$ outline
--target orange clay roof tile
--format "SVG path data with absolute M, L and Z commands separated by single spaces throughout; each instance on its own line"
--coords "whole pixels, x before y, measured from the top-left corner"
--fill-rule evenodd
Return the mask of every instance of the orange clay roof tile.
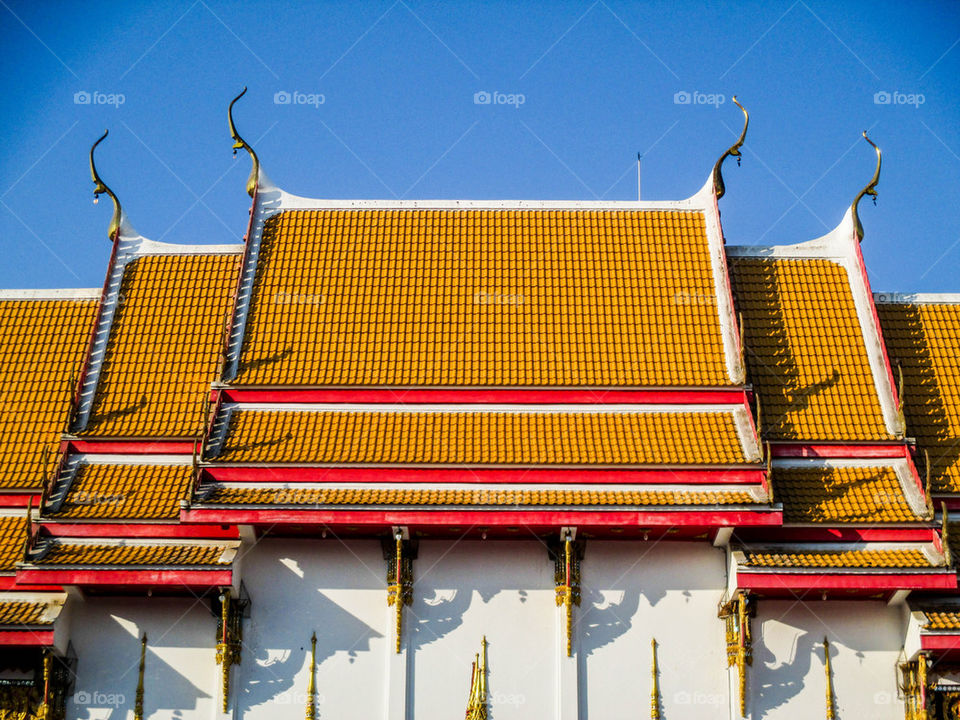
M 59 541 L 53 543 L 49 550 L 36 564 L 41 565 L 95 565 L 118 566 L 190 566 L 229 565 L 229 561 L 224 561 L 220 558 L 228 550 L 226 546 L 203 544 L 138 544 L 134 545 L 79 543 L 75 544 Z
M 0 572 L 9 572 L 13 570 L 15 565 L 22 557 L 26 535 L 26 512 L 16 515 L 0 515 Z
M 916 549 L 890 550 L 863 550 L 788 551 L 780 552 L 745 552 L 746 567 L 803 568 L 929 568 L 938 567 L 929 560 L 922 550 Z
M 690 412 L 608 413 L 580 412 L 385 412 L 283 411 L 235 410 L 231 416 L 228 436 L 217 462 L 506 464 L 734 464 L 747 462 L 731 413 Z
M 960 609 L 954 608 L 935 611 L 923 611 L 927 621 L 923 629 L 930 630 L 960 630 Z
M 773 472 L 774 493 L 783 504 L 784 523 L 891 523 L 924 521 L 910 507 L 895 471 L 889 467 L 860 468 L 852 467 L 799 467 L 779 468 L 775 466 Z
M 731 386 L 726 369 L 715 288 L 703 214 L 695 211 L 618 211 L 474 210 L 468 211 L 318 210 L 283 212 L 267 220 L 264 230 L 236 385 L 561 386 Z
M 52 621 L 46 619 L 48 604 L 44 602 L 1 600 L 0 605 L 0 626 L 13 626 L 24 625 L 28 626 L 53 625 Z
M 896 304 L 878 303 L 877 307 L 886 344 L 891 361 L 895 365 L 899 362 L 903 373 L 904 389 L 903 401 L 908 434 L 916 439 L 920 449 L 929 452 L 932 488 L 936 491 L 960 493 L 960 304 Z
M 56 449 L 60 434 L 66 429 L 68 409 L 73 388 L 69 380 L 79 375 L 84 351 L 91 332 L 97 305 L 97 300 L 21 300 L 5 299 L 0 301 L 0 428 L 0 450 L 3 460 L 0 476 L 0 489 L 34 489 L 40 487 L 44 470 L 40 467 L 44 448 Z
M 446 490 L 405 489 L 299 488 L 237 488 L 215 487 L 203 502 L 211 504 L 234 505 L 389 505 L 522 506 L 651 506 L 754 505 L 758 503 L 747 491 L 652 491 L 527 490 L 454 489 Z
M 836 263 L 821 259 L 784 259 L 733 257 L 729 262 L 737 309 L 741 313 L 750 378 L 760 398 L 765 436 L 770 439 L 823 441 L 842 440 L 891 440 L 884 421 L 846 270 Z
M 82 434 L 109 437 L 193 437 L 203 430 L 202 410 L 206 391 L 215 377 L 224 328 L 239 265 L 238 254 L 220 255 L 160 255 L 138 257 L 125 268 L 120 292 L 121 300 L 115 316 L 90 418 Z
M 51 518 L 135 519 L 140 520 L 177 519 L 179 514 L 179 501 L 186 498 L 193 470 L 190 465 L 135 465 L 113 464 L 81 464 L 64 502 L 57 513 L 50 513 Z

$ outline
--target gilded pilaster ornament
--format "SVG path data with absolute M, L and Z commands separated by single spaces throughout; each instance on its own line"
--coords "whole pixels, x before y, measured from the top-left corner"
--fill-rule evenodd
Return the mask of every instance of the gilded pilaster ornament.
M 143 720 L 144 688 L 145 658 L 145 653 L 147 645 L 147 636 L 144 631 L 141 640 L 140 657 L 138 675 L 138 680 L 135 697 L 134 712 L 134 720 Z
M 487 720 L 488 716 L 487 695 L 487 643 L 485 635 L 482 640 L 480 653 L 476 655 L 472 667 L 470 688 L 465 716 L 465 720 Z

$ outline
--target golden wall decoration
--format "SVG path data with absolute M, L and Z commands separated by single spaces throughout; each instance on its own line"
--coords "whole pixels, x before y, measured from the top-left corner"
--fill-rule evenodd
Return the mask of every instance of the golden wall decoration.
M 825 635 L 823 643 L 824 659 L 826 697 L 826 720 L 835 720 L 835 703 L 832 678 L 832 673 L 828 639 Z
M 652 637 L 651 642 L 652 657 L 651 672 L 652 676 L 651 693 L 651 720 L 661 720 L 661 702 L 659 680 L 659 673 L 657 649 L 658 645 L 656 639 Z
M 928 720 L 927 701 L 929 691 L 927 657 L 921 653 L 914 661 L 899 664 L 900 676 L 900 689 L 904 697 L 905 716 L 906 720 Z
M 748 594 L 740 592 L 732 599 L 721 605 L 718 616 L 725 621 L 727 659 L 728 667 L 736 666 L 738 674 L 738 701 L 740 716 L 746 717 L 746 669 L 748 665 L 752 665 L 752 634 L 750 619 L 754 612 L 754 601 Z
M 472 667 L 470 688 L 465 716 L 465 720 L 487 720 L 488 716 L 487 693 L 487 643 L 485 635 L 481 643 L 481 651 L 475 657 Z
M 305 720 L 316 720 L 316 675 L 315 671 L 316 665 L 316 636 L 314 631 L 311 638 L 311 647 L 310 666 L 308 680 L 306 709 L 305 712 Z
M 574 605 L 579 606 L 581 602 L 581 563 L 583 555 L 583 542 L 575 543 L 571 532 L 567 531 L 561 544 L 554 543 L 547 547 L 555 566 L 555 573 L 556 605 L 562 607 L 565 615 L 566 643 L 566 653 L 567 657 L 572 657 L 572 627 L 573 623 L 572 610 Z
M 222 712 L 227 713 L 230 693 L 230 685 L 231 667 L 241 663 L 243 603 L 232 598 L 229 589 L 225 589 L 219 597 L 220 603 L 220 612 L 218 617 L 217 628 L 216 662 L 221 666 L 221 680 Z
M 413 575 L 412 571 L 416 545 L 411 541 L 404 541 L 402 531 L 397 530 L 394 537 L 395 541 L 392 548 L 384 542 L 384 556 L 387 562 L 387 597 L 388 605 L 395 608 L 395 652 L 400 654 L 402 641 L 402 631 L 403 607 L 411 605 L 413 600 Z
M 135 697 L 134 710 L 134 720 L 143 720 L 144 688 L 145 658 L 145 654 L 147 643 L 147 636 L 144 631 L 141 640 L 140 657 L 138 675 L 138 680 Z

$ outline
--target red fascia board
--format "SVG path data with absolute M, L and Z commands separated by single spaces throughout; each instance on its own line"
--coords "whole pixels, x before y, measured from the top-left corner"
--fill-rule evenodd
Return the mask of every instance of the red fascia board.
M 110 587 L 139 586 L 158 586 L 181 587 L 192 589 L 231 585 L 233 581 L 232 569 L 201 570 L 197 569 L 142 569 L 136 570 L 114 569 L 75 569 L 59 568 L 47 570 L 29 568 L 17 570 L 17 578 L 19 583 L 44 581 L 59 583 L 63 585 Z
M 956 633 L 934 634 L 929 634 L 921 633 L 921 649 L 925 650 L 942 651 L 950 651 L 960 649 L 960 634 Z
M 166 538 L 220 539 L 231 540 L 239 539 L 239 529 L 234 525 L 200 525 L 162 524 L 98 523 L 67 523 L 45 522 L 41 525 L 43 530 L 54 536 L 64 538 L 76 537 L 95 538 Z
M 622 403 L 651 404 L 723 404 L 740 405 L 745 402 L 745 390 L 740 387 L 711 389 L 646 389 L 628 390 L 606 389 L 512 389 L 480 388 L 467 389 L 445 388 L 332 388 L 328 389 L 280 388 L 249 389 L 232 387 L 223 389 L 224 401 L 243 403 L 447 403 L 456 404 L 479 403 L 504 403 L 559 404 L 567 403 L 611 405 Z
M 257 483 L 280 482 L 358 482 L 381 483 L 385 482 L 414 483 L 449 482 L 453 483 L 596 484 L 700 484 L 763 485 L 764 469 L 738 469 L 654 470 L 535 468 L 473 468 L 458 466 L 446 468 L 386 467 L 336 467 L 248 466 L 206 466 L 202 474 L 217 482 L 244 482 Z
M 190 455 L 194 452 L 194 442 L 189 440 L 168 440 L 106 439 L 69 440 L 69 450 L 76 453 L 99 454 L 145 455 L 157 454 Z
M 31 592 L 60 592 L 64 589 L 58 585 L 23 585 L 18 583 L 16 575 L 11 573 L 10 575 L 0 576 L 0 591 L 17 590 Z
M 897 459 L 910 457 L 909 448 L 905 443 L 875 444 L 821 444 L 789 443 L 772 443 L 771 450 L 774 458 L 838 458 L 871 459 L 886 458 Z
M 35 493 L 15 493 L 0 493 L 0 507 L 26 507 L 32 503 L 34 507 L 38 507 L 41 495 L 39 492 Z
M 12 630 L 0 629 L 0 646 L 14 646 L 45 647 L 52 646 L 54 642 L 54 632 L 52 629 L 34 630 Z
M 737 585 L 739 589 L 757 592 L 791 590 L 861 590 L 866 591 L 903 590 L 956 589 L 958 585 L 956 573 L 951 572 L 919 573 L 910 572 L 898 573 L 799 573 L 779 572 L 771 573 L 737 572 Z
M 775 530 L 769 529 L 756 530 L 752 528 L 736 529 L 735 540 L 748 543 L 815 542 L 821 543 L 890 542 L 932 542 L 938 535 L 936 529 L 919 527 L 905 528 L 832 528 L 806 527 L 799 528 L 783 527 Z
M 183 523 L 206 522 L 249 524 L 311 524 L 332 526 L 341 525 L 415 525 L 426 527 L 458 525 L 509 526 L 523 525 L 570 526 L 590 525 L 601 526 L 673 527 L 692 525 L 707 527 L 757 525 L 780 525 L 782 517 L 780 511 L 718 510 L 658 512 L 654 511 L 537 510 L 529 511 L 503 510 L 484 511 L 458 510 L 406 510 L 402 509 L 338 510 L 306 508 L 193 508 L 180 511 Z

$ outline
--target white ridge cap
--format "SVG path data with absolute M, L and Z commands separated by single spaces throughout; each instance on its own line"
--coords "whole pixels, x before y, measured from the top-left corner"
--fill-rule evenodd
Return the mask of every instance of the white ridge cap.
M 0 300 L 82 300 L 99 299 L 102 290 L 98 288 L 78 288 L 76 289 L 0 289 Z
M 873 294 L 875 302 L 879 303 L 890 304 L 898 303 L 903 304 L 960 304 L 960 293 L 893 293 L 877 292 Z

